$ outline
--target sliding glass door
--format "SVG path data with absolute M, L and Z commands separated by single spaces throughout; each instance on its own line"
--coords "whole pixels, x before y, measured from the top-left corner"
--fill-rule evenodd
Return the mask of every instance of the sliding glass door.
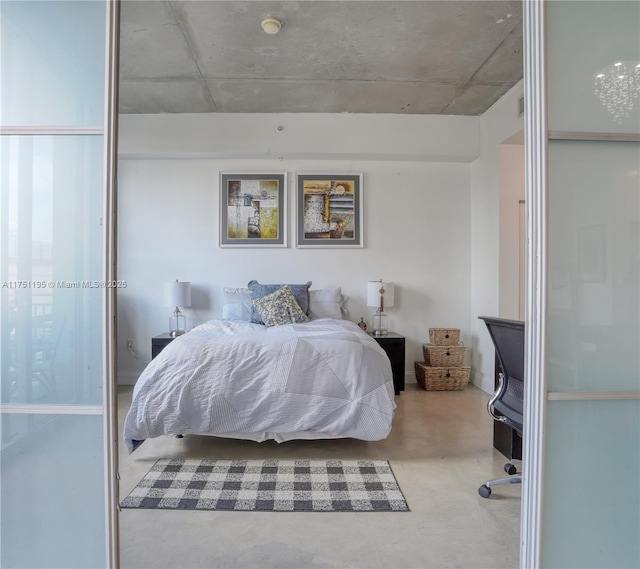
M 112 239 L 113 71 L 116 6 L 104 1 L 4 1 L 0 3 L 1 30 L 0 181 L 0 435 L 1 520 L 0 566 L 5 567 L 81 568 L 117 566 L 113 480 L 111 347 L 113 290 L 108 287 L 113 277 L 109 255 Z
M 529 86 L 528 189 L 533 207 L 531 271 L 532 295 L 528 344 L 531 384 L 528 393 L 528 438 L 525 442 L 525 497 L 523 566 L 553 568 L 624 568 L 640 566 L 640 101 L 640 2 L 582 1 L 525 2 L 525 28 Z

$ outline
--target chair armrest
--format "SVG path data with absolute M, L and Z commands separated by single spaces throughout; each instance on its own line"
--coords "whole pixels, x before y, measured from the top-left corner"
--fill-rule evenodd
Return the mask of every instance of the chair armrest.
M 506 383 L 504 380 L 504 376 L 501 371 L 498 375 L 498 387 L 496 391 L 487 404 L 487 411 L 496 421 L 501 422 L 506 422 L 506 417 L 500 415 L 496 415 L 494 411 L 494 405 L 496 401 L 500 399 L 503 395 L 506 389 Z

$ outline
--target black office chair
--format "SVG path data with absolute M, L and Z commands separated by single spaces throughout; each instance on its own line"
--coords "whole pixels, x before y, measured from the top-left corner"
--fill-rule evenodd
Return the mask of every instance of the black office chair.
M 490 317 L 479 317 L 486 325 L 494 345 L 501 370 L 498 377 L 499 383 L 496 391 L 488 403 L 487 408 L 490 415 L 497 421 L 502 422 L 514 429 L 521 437 L 523 429 L 524 366 L 525 323 L 521 321 Z M 487 498 L 491 495 L 493 486 L 504 484 L 516 484 L 522 482 L 522 475 L 517 473 L 516 466 L 509 462 L 504 468 L 506 473 L 511 476 L 498 479 L 490 480 L 478 488 L 478 492 L 483 498 Z

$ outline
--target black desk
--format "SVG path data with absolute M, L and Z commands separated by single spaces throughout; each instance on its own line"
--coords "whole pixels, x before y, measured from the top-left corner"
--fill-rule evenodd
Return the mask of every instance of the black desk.
M 522 438 L 516 431 L 507 425 L 498 421 L 494 421 L 494 425 L 493 446 L 510 460 L 522 460 Z M 499 360 L 496 355 L 495 364 L 495 370 L 494 387 L 497 389 L 499 381 L 498 376 L 501 371 Z

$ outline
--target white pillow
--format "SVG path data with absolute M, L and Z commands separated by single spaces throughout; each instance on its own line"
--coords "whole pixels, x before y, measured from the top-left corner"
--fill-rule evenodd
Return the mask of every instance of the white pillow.
M 341 294 L 341 287 L 337 287 L 332 289 L 309 290 L 309 316 L 313 319 L 327 317 L 338 319 L 342 319 L 343 304 L 348 299 Z
M 223 300 L 222 319 L 250 321 L 253 309 L 251 291 L 247 288 L 223 288 Z

